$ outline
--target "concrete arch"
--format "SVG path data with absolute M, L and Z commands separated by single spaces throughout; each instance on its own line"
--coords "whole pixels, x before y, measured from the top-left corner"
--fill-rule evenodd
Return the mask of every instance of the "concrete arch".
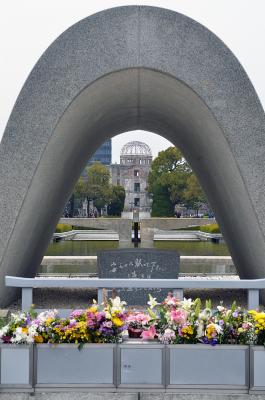
M 213 206 L 241 277 L 265 277 L 265 200 L 264 177 L 265 123 L 264 112 L 249 79 L 240 64 L 231 52 L 216 36 L 201 25 L 183 15 L 164 9 L 142 6 L 131 6 L 110 9 L 84 19 L 67 30 L 47 49 L 34 68 L 21 91 L 7 125 L 0 147 L 0 181 L 1 195 L 0 216 L 1 304 L 5 305 L 14 294 L 3 286 L 4 275 L 33 275 L 42 258 L 54 228 L 69 194 L 84 165 L 85 161 L 105 139 L 122 132 L 140 128 L 161 134 L 180 147 L 196 172 Z

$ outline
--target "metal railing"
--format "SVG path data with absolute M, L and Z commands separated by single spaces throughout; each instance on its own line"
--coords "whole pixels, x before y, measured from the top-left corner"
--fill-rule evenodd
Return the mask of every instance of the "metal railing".
M 12 287 L 22 288 L 22 308 L 24 311 L 29 310 L 33 302 L 33 288 L 93 288 L 98 289 L 98 303 L 103 302 L 103 289 L 133 288 L 152 289 L 173 289 L 173 293 L 181 299 L 183 299 L 183 289 L 246 289 L 248 292 L 248 309 L 256 309 L 260 306 L 259 297 L 260 290 L 265 289 L 265 279 L 247 280 L 189 280 L 167 279 L 101 279 L 97 278 L 93 279 L 89 278 L 75 279 L 49 278 L 26 278 L 10 276 L 5 276 L 5 286 Z

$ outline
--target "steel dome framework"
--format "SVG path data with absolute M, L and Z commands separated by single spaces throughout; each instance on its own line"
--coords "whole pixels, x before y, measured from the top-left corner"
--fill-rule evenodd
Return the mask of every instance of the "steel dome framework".
M 150 148 L 146 143 L 138 141 L 133 141 L 126 143 L 122 148 L 120 155 L 123 156 L 138 156 L 140 155 L 144 156 L 148 156 L 152 157 L 152 153 Z

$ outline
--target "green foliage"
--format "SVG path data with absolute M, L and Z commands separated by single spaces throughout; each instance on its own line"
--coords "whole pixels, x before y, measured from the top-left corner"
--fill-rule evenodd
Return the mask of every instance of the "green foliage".
M 194 302 L 194 315 L 197 319 L 198 318 L 201 311 L 202 305 L 201 299 L 200 298 L 196 298 Z
M 90 230 L 88 231 L 93 230 L 91 231 L 96 230 L 104 230 L 104 228 L 92 227 L 77 226 L 73 226 L 73 229 L 76 230 Z
M 202 203 L 207 202 L 207 200 L 206 196 L 201 187 L 195 175 L 193 174 L 192 174 L 187 178 L 186 187 L 183 194 L 184 200 L 187 206 L 194 209 L 198 209 L 201 202 Z
M 123 187 L 119 185 L 115 186 L 113 184 L 112 189 L 111 199 L 110 202 L 108 206 L 108 215 L 113 216 L 121 216 L 121 212 L 123 211 L 125 198 L 125 191 Z
M 170 198 L 167 187 L 161 186 L 154 186 L 153 189 L 153 195 L 152 214 L 151 212 L 152 217 L 173 217 L 174 215 L 174 207 L 171 201 L 170 202 Z
M 163 151 L 159 152 L 158 157 L 155 158 L 152 163 L 148 179 L 148 192 L 153 194 L 153 207 L 152 216 L 173 216 L 173 210 L 176 203 L 187 205 L 188 208 L 198 209 L 201 202 L 206 202 L 206 197 L 200 186 L 196 177 L 192 171 L 189 165 L 183 157 L 179 149 L 174 147 L 170 147 Z
M 200 226 L 188 226 L 190 227 L 186 227 L 177 229 L 175 230 L 182 231 L 198 231 L 200 230 Z
M 95 162 L 90 166 L 85 169 L 86 176 L 80 177 L 74 189 L 74 194 L 78 197 L 82 199 L 94 200 L 94 204 L 99 210 L 107 204 L 110 200 L 111 195 L 110 174 L 109 169 L 99 162 Z
M 93 200 L 95 207 L 100 211 L 104 206 L 108 205 L 108 211 L 109 215 L 116 216 L 120 216 L 124 206 L 125 194 L 124 187 L 117 185 L 113 185 L 109 182 L 111 177 L 108 168 L 99 162 L 94 162 L 93 164 L 85 169 L 85 177 L 80 177 L 78 181 L 75 186 L 74 192 L 75 196 L 82 201 L 86 198 L 88 201 Z
M 207 309 L 211 310 L 212 308 L 212 303 L 210 299 L 209 299 L 205 301 L 205 309 Z
M 72 230 L 72 226 L 67 224 L 63 224 L 59 223 L 60 224 L 57 224 L 55 231 L 56 233 L 60 233 L 70 231 Z
M 8 320 L 8 318 L 0 317 L 0 329 L 1 329 L 7 324 Z
M 148 191 L 153 193 L 154 197 L 158 192 L 157 188 L 160 187 L 167 188 L 169 198 L 172 204 L 181 203 L 183 200 L 183 191 L 185 190 L 187 178 L 189 177 L 192 172 L 188 164 L 181 154 L 180 150 L 174 147 L 170 147 L 163 151 L 159 152 L 158 156 L 154 159 L 151 166 L 151 170 L 149 174 L 148 181 Z
M 217 233 L 221 233 L 220 229 L 218 224 L 207 224 L 209 225 L 200 226 L 200 231 L 207 233 L 211 233 L 212 234 Z
M 193 226 L 182 228 L 181 228 L 175 230 L 182 231 L 201 231 L 207 233 L 221 233 L 221 232 L 220 228 L 218 224 L 206 224 L 208 225 L 197 226 Z

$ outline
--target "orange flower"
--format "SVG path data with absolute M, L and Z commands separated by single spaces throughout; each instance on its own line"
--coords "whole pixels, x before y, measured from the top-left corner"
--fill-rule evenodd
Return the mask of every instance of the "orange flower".
M 43 337 L 40 335 L 36 336 L 34 338 L 35 343 L 43 343 Z

